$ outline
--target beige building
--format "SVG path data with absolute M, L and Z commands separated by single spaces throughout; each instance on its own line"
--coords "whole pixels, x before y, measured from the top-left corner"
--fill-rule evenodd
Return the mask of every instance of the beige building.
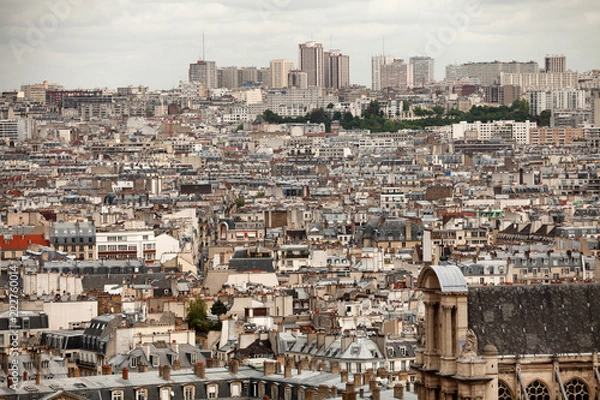
M 294 61 L 286 59 L 276 59 L 270 61 L 271 81 L 271 88 L 275 88 L 279 89 L 288 87 L 288 75 L 290 71 L 294 70 Z

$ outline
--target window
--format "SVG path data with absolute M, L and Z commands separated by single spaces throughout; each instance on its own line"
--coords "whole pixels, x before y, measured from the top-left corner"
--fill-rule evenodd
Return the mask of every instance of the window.
M 147 398 L 147 393 L 146 389 L 137 389 L 136 392 L 135 399 L 138 400 L 146 400 Z
M 574 378 L 574 379 L 568 382 L 565 386 L 565 390 L 567 394 L 567 399 L 588 399 L 590 398 L 587 384 L 578 378 Z
M 527 390 L 527 394 L 529 399 L 534 400 L 550 400 L 550 395 L 547 387 L 541 381 L 537 380 L 528 385 Z
M 218 397 L 218 388 L 217 384 L 211 384 L 207 387 L 208 397 L 210 399 L 214 399 Z
M 194 400 L 195 394 L 195 387 L 193 386 L 185 386 L 184 389 L 183 394 L 184 392 L 184 400 Z
M 160 400 L 170 400 L 171 398 L 171 388 L 169 387 L 164 387 L 160 389 Z
M 111 400 L 124 400 L 123 390 L 113 390 L 111 393 Z
M 233 384 L 232 382 L 230 389 L 231 393 L 231 397 L 237 397 L 241 396 L 241 390 L 240 383 L 236 382 L 234 382 Z
M 24 317 L 22 320 L 23 329 L 25 330 L 29 330 L 30 328 L 30 321 L 29 317 Z
M 138 358 L 136 357 L 132 357 L 130 360 L 130 364 L 131 368 L 137 368 L 138 362 Z

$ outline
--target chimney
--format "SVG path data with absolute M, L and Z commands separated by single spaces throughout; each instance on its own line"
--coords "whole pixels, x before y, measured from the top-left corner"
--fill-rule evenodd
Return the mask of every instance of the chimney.
M 175 352 L 178 356 L 179 354 L 179 345 L 175 339 L 174 341 L 173 339 L 171 348 L 173 352 Z
M 204 379 L 206 376 L 206 368 L 204 363 L 203 362 L 199 362 L 195 364 L 194 368 L 194 372 L 196 376 L 202 379 Z
M 405 237 L 407 241 L 413 240 L 412 239 L 412 221 L 408 220 L 407 219 L 405 226 L 406 231 L 405 232 Z
M 399 383 L 394 386 L 394 398 L 399 399 L 403 399 L 404 397 L 404 386 L 400 383 Z
M 375 379 L 371 379 L 369 382 L 369 390 L 371 390 L 372 391 L 376 386 L 377 388 L 377 381 Z
M 372 400 L 380 400 L 380 389 L 381 388 L 377 387 L 373 389 L 371 393 L 372 395 Z
M 406 383 L 406 391 L 409 392 L 411 391 L 411 382 L 407 380 Z
M 327 385 L 324 385 L 322 384 L 318 386 L 318 390 L 317 395 L 318 400 L 323 400 L 327 398 L 329 394 L 329 389 Z
M 275 374 L 276 367 L 276 363 L 272 361 L 264 361 L 263 365 L 264 375 L 265 376 L 269 376 Z
M 181 364 L 179 359 L 175 359 L 173 362 L 173 371 L 179 371 L 181 368 Z
M 122 372 L 122 379 L 124 380 L 128 380 L 129 376 L 129 372 L 127 367 L 124 367 L 121 372 Z
M 237 375 L 239 370 L 239 364 L 237 360 L 231 360 L 229 364 L 229 371 L 233 374 Z
M 111 375 L 112 373 L 112 367 L 108 364 L 104 364 L 102 367 L 102 375 Z
M 28 379 L 28 372 L 26 369 L 23 373 L 23 381 L 25 381 L 25 383 Z
M 296 364 L 297 370 L 298 375 L 301 375 L 303 367 L 303 363 L 301 362 L 299 362 Z
M 11 377 L 10 374 L 7 378 L 7 387 L 12 389 L 13 383 L 12 375 Z
M 355 373 L 354 376 L 354 382 L 356 387 L 359 387 L 363 385 L 362 378 L 362 374 L 360 373 Z
M 170 380 L 170 368 L 168 365 L 164 365 L 162 368 L 162 378 L 167 381 Z
M 333 385 L 331 388 L 331 396 L 334 398 L 338 397 L 338 390 L 337 386 Z
M 317 371 L 318 367 L 318 359 L 314 358 L 312 358 L 310 362 L 310 370 L 313 371 Z
M 348 348 L 353 341 L 354 338 L 351 336 L 342 336 L 341 341 L 341 353 L 344 353 Z
M 80 369 L 78 367 L 74 367 L 74 377 L 80 377 Z M 111 375 L 112 373 L 112 367 L 111 369 Z
M 347 383 L 348 381 L 348 371 L 345 369 L 340 372 L 341 378 L 341 382 L 343 383 Z
M 337 361 L 332 361 L 330 364 L 330 372 L 333 374 L 339 374 L 340 372 L 339 362 Z
M 354 382 L 347 382 L 346 384 L 345 391 L 348 393 L 355 393 L 355 386 Z
M 38 373 L 36 373 L 36 375 L 35 379 L 36 385 L 39 385 L 41 381 L 41 375 L 38 371 Z
M 137 366 L 137 368 L 138 372 L 143 373 L 143 372 L 147 372 L 147 364 L 143 362 L 139 362 Z
M 284 378 L 290 378 L 291 376 L 291 365 L 288 361 L 285 365 L 284 370 Z
M 359 390 L 359 396 L 360 398 L 364 398 L 364 394 L 365 392 L 364 388 L 361 387 Z

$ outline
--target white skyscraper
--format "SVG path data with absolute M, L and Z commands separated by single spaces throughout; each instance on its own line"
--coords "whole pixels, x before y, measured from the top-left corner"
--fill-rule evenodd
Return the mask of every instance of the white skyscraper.
M 431 57 L 425 56 L 416 56 L 410 58 L 409 62 L 413 67 L 413 81 L 414 85 L 418 87 L 426 85 L 434 82 L 434 61 Z
M 394 57 L 390 56 L 378 55 L 380 56 L 372 56 L 372 90 L 382 90 L 381 83 L 381 66 L 390 64 L 394 62 Z

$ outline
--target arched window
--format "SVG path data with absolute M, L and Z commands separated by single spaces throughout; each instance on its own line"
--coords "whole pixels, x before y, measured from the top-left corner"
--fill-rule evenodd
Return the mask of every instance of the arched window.
M 588 400 L 590 399 L 588 387 L 586 383 L 580 379 L 575 378 L 565 384 L 565 389 L 567 396 L 567 400 Z
M 538 380 L 531 382 L 527 387 L 528 400 L 550 400 L 550 397 L 548 389 L 545 384 Z
M 284 400 L 292 400 L 292 387 L 290 386 L 286 386 L 284 390 Z
M 240 382 L 232 382 L 230 385 L 230 396 L 233 397 L 240 397 L 241 395 L 241 386 Z
M 274 382 L 271 386 L 271 399 L 279 399 L 279 388 L 277 384 L 275 383 Z
M 508 385 L 504 382 L 499 380 L 498 385 L 498 399 L 501 400 L 512 400 L 513 396 L 511 391 Z
M 207 385 L 207 398 L 210 399 L 215 399 L 219 396 L 218 391 L 218 384 L 214 383 Z

